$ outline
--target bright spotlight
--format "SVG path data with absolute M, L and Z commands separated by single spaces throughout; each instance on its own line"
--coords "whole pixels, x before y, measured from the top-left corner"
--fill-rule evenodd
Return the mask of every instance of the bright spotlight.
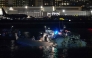
M 62 12 L 65 12 L 65 10 L 62 10 Z

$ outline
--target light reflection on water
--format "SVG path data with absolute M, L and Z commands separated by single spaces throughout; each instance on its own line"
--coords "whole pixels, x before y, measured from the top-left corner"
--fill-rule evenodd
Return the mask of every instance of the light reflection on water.
M 22 58 L 23 57 L 28 58 L 26 57 L 35 58 L 68 58 L 66 57 L 71 58 L 75 58 L 73 57 L 78 58 L 79 58 L 80 55 L 81 57 L 82 58 L 85 57 L 83 58 L 89 57 L 91 58 L 90 54 L 91 55 L 92 53 L 91 54 L 92 50 L 92 49 L 87 48 L 79 49 L 62 49 L 58 50 L 57 47 L 51 47 L 53 46 L 47 47 L 42 47 L 44 48 L 40 47 L 41 48 L 35 47 L 22 47 L 19 45 L 15 45 L 15 42 L 14 44 L 15 41 L 10 41 L 10 44 L 9 45 L 5 44 L 0 45 L 0 58 L 7 58 L 5 57 L 11 58 L 15 58 L 13 57 L 18 58 L 16 57 L 20 58 L 18 57 Z M 90 53 L 89 52 L 90 50 Z
M 14 58 L 15 57 L 16 58 L 16 57 L 26 57 L 28 56 L 33 58 L 57 58 L 57 49 L 55 47 L 48 46 L 48 47 L 24 47 L 19 45 L 15 45 L 15 41 L 13 40 L 10 41 L 10 43 L 7 48 L 6 48 L 7 45 L 6 44 L 4 44 L 4 48 L 2 48 L 2 50 L 0 49 L 0 51 L 2 51 L 2 53 L 1 54 L 2 54 L 2 57 L 5 58 L 5 57 L 11 57 L 11 58 Z M 0 55 L 1 58 L 1 55 Z M 21 55 L 23 55 L 21 56 Z M 6 46 L 5 46 L 6 45 Z M 2 46 L 1 46 L 2 47 Z M 4 49 L 5 48 L 5 49 Z M 8 52 L 8 53 L 7 52 Z
M 44 54 L 43 54 L 45 58 L 57 58 L 57 48 L 48 46 L 47 47 L 43 47 L 43 50 Z

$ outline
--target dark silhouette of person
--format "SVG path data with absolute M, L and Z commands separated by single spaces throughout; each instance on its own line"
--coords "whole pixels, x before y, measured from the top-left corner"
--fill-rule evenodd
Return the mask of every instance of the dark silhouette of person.
M 45 40 L 47 43 L 47 39 L 48 35 L 45 36 Z

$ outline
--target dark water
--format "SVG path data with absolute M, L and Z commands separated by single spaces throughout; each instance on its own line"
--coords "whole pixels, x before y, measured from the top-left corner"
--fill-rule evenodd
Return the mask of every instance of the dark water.
M 0 40 L 0 58 L 48 58 L 46 57 L 50 55 L 44 56 L 45 54 L 45 52 L 43 52 L 43 49 L 36 47 L 31 47 L 18 45 L 15 43 L 13 42 L 15 41 L 12 41 Z M 54 57 L 53 58 L 55 57 L 58 58 L 92 58 L 91 54 L 92 56 L 92 48 L 90 47 L 91 48 L 87 47 L 85 48 L 78 48 L 66 49 L 68 50 L 64 52 L 63 49 L 57 49 L 56 57 L 55 55 L 54 54 L 56 53 L 50 53 L 48 50 L 47 52 L 54 55 Z M 51 58 L 53 57 L 49 57 Z
M 7 58 L 5 57 L 12 58 L 25 58 L 23 57 L 27 58 L 31 57 L 29 58 L 42 58 L 43 52 L 42 54 L 42 50 L 36 47 L 35 48 L 26 46 L 21 46 L 16 44 L 12 41 L 9 42 L 8 40 L 8 42 L 3 40 L 3 42 L 0 46 L 0 58 Z M 6 42 L 7 42 L 7 43 L 6 44 Z M 13 43 L 12 44 L 12 42 L 13 42 Z
M 72 49 L 67 49 L 69 50 L 65 53 L 63 53 L 62 49 L 59 49 L 58 52 L 58 57 L 56 58 L 92 58 L 91 54 L 92 56 L 92 48 L 74 48 Z

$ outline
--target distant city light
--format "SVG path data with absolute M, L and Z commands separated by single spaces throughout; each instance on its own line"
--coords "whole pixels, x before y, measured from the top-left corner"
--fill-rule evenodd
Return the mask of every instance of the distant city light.
M 53 5 L 53 11 L 55 11 L 55 7 Z
M 9 10 L 14 10 L 13 7 L 10 7 Z
M 40 7 L 43 8 L 43 6 Z
M 44 10 L 43 6 L 40 6 L 41 10 L 44 11 Z
M 62 10 L 62 12 L 65 12 L 65 10 Z
M 28 7 L 29 6 L 25 6 L 26 10 Z

